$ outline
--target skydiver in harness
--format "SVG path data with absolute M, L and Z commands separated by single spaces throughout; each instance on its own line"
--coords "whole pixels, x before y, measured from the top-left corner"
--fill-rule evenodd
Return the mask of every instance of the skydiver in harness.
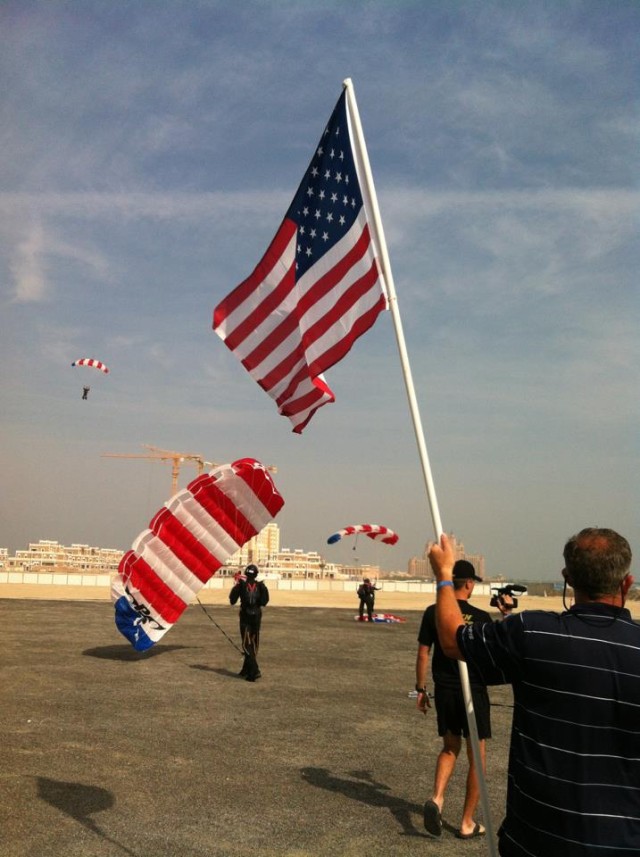
M 260 678 L 261 674 L 257 661 L 262 613 L 262 608 L 269 603 L 269 594 L 267 586 L 261 581 L 257 581 L 258 567 L 250 563 L 245 569 L 244 580 L 241 576 L 231 590 L 229 596 L 230 605 L 234 605 L 240 600 L 239 620 L 240 632 L 244 657 L 243 665 L 239 675 L 249 681 L 253 682 Z
M 83 389 L 82 399 L 85 400 L 88 398 L 88 394 L 90 390 L 90 386 L 84 386 Z
M 363 583 L 357 588 L 357 594 L 360 600 L 359 605 L 359 621 L 365 621 L 364 614 L 364 610 L 366 606 L 369 622 L 373 622 L 373 613 L 375 602 L 375 594 L 380 588 L 371 583 L 370 578 L 364 578 Z

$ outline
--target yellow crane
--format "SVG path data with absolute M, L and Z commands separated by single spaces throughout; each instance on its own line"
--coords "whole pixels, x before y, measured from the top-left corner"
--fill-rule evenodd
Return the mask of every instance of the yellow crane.
M 205 467 L 215 467 L 220 465 L 218 463 L 206 460 L 199 454 L 179 452 L 166 450 L 147 444 L 141 445 L 150 451 L 146 454 L 130 454 L 108 453 L 102 454 L 102 457 L 137 459 L 145 459 L 161 461 L 170 461 L 172 465 L 172 495 L 176 493 L 178 489 L 178 481 L 181 464 L 185 462 L 193 462 L 196 466 L 198 475 L 202 474 Z M 271 472 L 277 472 L 277 467 L 270 465 L 265 468 Z

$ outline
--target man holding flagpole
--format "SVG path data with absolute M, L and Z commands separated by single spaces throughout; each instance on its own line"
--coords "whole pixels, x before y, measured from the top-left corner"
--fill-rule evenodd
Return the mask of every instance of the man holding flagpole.
M 439 642 L 447 656 L 468 661 L 486 674 L 495 674 L 490 683 L 509 683 L 513 686 L 514 710 L 509 761 L 506 815 L 499 832 L 499 853 L 505 857 L 585 857 L 596 854 L 617 857 L 640 853 L 640 730 L 637 719 L 640 708 L 640 627 L 623 604 L 634 579 L 630 573 L 632 555 L 628 541 L 610 528 L 585 528 L 566 542 L 563 552 L 565 586 L 573 587 L 575 603 L 561 614 L 548 611 L 526 611 L 491 625 L 465 625 L 455 598 L 453 583 L 454 551 L 446 534 L 430 548 L 429 558 L 437 580 L 436 618 Z

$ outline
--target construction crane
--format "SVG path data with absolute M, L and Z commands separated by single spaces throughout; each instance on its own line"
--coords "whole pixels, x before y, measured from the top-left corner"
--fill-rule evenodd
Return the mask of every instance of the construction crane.
M 206 460 L 201 455 L 192 453 L 186 453 L 166 450 L 147 444 L 141 445 L 150 451 L 146 454 L 126 454 L 110 453 L 102 454 L 102 457 L 137 459 L 146 459 L 160 461 L 170 461 L 172 465 L 172 495 L 176 493 L 178 489 L 178 481 L 181 464 L 185 462 L 193 462 L 196 466 L 198 475 L 202 474 L 205 467 L 215 467 L 220 465 L 218 463 Z M 277 472 L 277 467 L 270 465 L 265 468 L 273 473 Z

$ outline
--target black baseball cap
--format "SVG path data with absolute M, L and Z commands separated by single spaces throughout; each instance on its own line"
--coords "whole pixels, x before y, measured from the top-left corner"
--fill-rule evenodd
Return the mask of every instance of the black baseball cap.
M 459 580 L 472 579 L 481 583 L 483 579 L 476 575 L 474 567 L 468 560 L 459 560 L 455 562 L 453 570 L 453 576 L 454 580 Z
M 251 575 L 251 576 L 259 574 L 258 573 L 258 569 L 256 565 L 252 564 L 251 564 L 246 567 L 245 572 L 246 575 Z

